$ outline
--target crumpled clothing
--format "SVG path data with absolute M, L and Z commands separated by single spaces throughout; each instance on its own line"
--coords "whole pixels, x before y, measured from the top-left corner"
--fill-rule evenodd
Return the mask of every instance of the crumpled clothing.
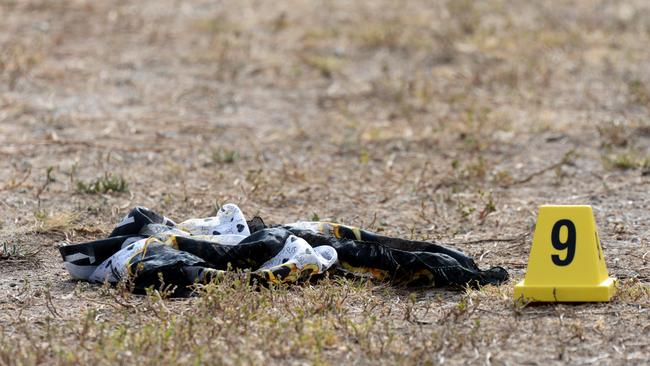
M 379 235 L 356 227 L 324 222 L 299 222 L 267 227 L 259 216 L 247 221 L 239 208 L 232 203 L 222 207 L 214 217 L 187 220 L 177 224 L 170 219 L 143 207 L 137 207 L 127 214 L 106 239 L 59 247 L 65 266 L 73 278 L 102 283 L 132 282 L 135 290 L 142 291 L 151 286 L 171 285 L 183 290 L 196 283 L 207 283 L 230 270 L 249 271 L 251 280 L 263 284 L 299 283 L 326 272 L 349 274 L 356 276 L 370 276 L 376 279 L 411 286 L 431 286 L 500 284 L 508 280 L 508 272 L 500 266 L 481 271 L 473 260 L 461 252 L 429 242 L 415 241 Z
M 143 290 L 147 287 L 156 285 L 161 282 L 183 288 L 198 282 L 207 282 L 227 270 L 250 270 L 252 278 L 261 282 L 278 284 L 298 282 L 317 274 L 325 273 L 337 261 L 337 252 L 332 248 L 324 245 L 315 250 L 304 239 L 294 236 L 290 231 L 280 228 L 264 228 L 251 235 L 247 222 L 237 205 L 227 204 L 220 209 L 215 217 L 186 220 L 178 224 L 143 207 L 135 207 L 110 234 L 109 238 L 81 244 L 64 246 L 60 248 L 66 267 L 73 278 L 101 283 L 105 282 L 114 283 L 130 280 L 136 290 Z
M 217 216 L 200 219 L 190 219 L 178 224 L 178 229 L 188 232 L 191 235 L 226 235 L 224 234 L 249 236 L 250 232 L 243 214 L 238 206 L 231 204 L 226 204 L 219 209 Z
M 440 287 L 452 285 L 475 285 L 500 284 L 508 280 L 508 272 L 503 267 L 494 267 L 484 271 L 479 269 L 474 260 L 461 252 L 429 242 L 409 240 L 379 235 L 356 227 L 324 222 L 298 222 L 282 226 L 297 236 L 302 237 L 316 248 L 320 245 L 332 246 L 338 253 L 339 269 L 355 274 L 367 274 L 379 280 L 387 280 L 393 283 L 411 286 L 433 286 Z

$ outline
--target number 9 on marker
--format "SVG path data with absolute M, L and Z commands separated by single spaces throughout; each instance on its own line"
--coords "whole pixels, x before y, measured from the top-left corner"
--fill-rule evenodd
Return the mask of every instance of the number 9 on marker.
M 573 261 L 576 249 L 576 228 L 572 221 L 567 219 L 563 219 L 556 222 L 552 229 L 551 238 L 552 246 L 558 251 L 565 251 L 565 257 L 562 259 L 559 254 L 554 254 L 550 256 L 554 264 L 558 266 L 567 266 Z M 566 229 L 566 233 L 564 240 L 561 239 L 561 233 L 562 229 Z
M 531 301 L 545 301 L 549 302 L 568 301 L 608 301 L 614 293 L 614 278 L 609 278 L 591 206 L 547 206 L 540 207 L 527 267 L 525 279 L 516 285 L 514 290 L 515 298 L 521 298 Z

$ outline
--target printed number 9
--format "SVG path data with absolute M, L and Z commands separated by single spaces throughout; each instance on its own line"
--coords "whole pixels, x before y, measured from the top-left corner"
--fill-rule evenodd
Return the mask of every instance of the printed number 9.
M 569 220 L 564 219 L 556 222 L 552 229 L 551 238 L 552 244 L 555 249 L 561 251 L 567 250 L 566 257 L 562 260 L 559 255 L 555 254 L 551 256 L 553 263 L 558 266 L 568 266 L 573 260 L 575 255 L 576 243 L 576 229 L 574 223 Z M 567 228 L 567 237 L 565 242 L 560 242 L 560 231 L 563 226 Z

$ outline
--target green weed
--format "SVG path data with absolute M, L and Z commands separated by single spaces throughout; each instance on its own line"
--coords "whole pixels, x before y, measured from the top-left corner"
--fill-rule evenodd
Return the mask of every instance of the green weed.
M 4 242 L 0 251 L 0 260 L 5 261 L 17 261 L 21 262 L 24 261 L 37 261 L 36 256 L 41 250 L 34 250 L 30 251 L 26 250 L 23 246 L 16 244 L 11 244 Z
M 114 175 L 110 173 L 104 174 L 104 176 L 88 182 L 81 180 L 76 181 L 76 188 L 77 192 L 89 194 L 100 194 L 113 192 L 117 193 L 128 192 L 128 183 L 122 175 Z
M 238 152 L 234 150 L 226 149 L 220 149 L 212 151 L 211 158 L 214 163 L 221 164 L 232 164 L 238 160 L 240 156 Z
M 611 169 L 628 170 L 640 168 L 647 169 L 650 165 L 650 159 L 646 156 L 642 155 L 638 152 L 631 150 L 625 152 L 616 154 L 608 155 L 603 155 L 602 160 L 605 167 Z

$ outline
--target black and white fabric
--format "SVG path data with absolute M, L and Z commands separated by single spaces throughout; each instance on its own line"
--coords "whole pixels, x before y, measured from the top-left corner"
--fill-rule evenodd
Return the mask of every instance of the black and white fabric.
M 380 235 L 356 227 L 333 223 L 304 221 L 268 227 L 261 218 L 256 217 L 247 222 L 240 208 L 233 204 L 225 204 L 213 217 L 189 219 L 179 224 L 144 207 L 136 207 L 117 225 L 108 238 L 79 244 L 62 246 L 60 250 L 65 266 L 72 278 L 86 281 L 115 283 L 128 280 L 135 285 L 135 290 L 143 290 L 148 287 L 161 285 L 161 281 L 185 289 L 198 282 L 203 283 L 211 280 L 228 270 L 248 271 L 251 280 L 265 285 L 297 283 L 325 273 L 365 276 L 395 284 L 411 286 L 477 286 L 489 284 L 498 285 L 508 280 L 508 272 L 500 266 L 481 271 L 471 257 L 457 250 L 434 243 Z

